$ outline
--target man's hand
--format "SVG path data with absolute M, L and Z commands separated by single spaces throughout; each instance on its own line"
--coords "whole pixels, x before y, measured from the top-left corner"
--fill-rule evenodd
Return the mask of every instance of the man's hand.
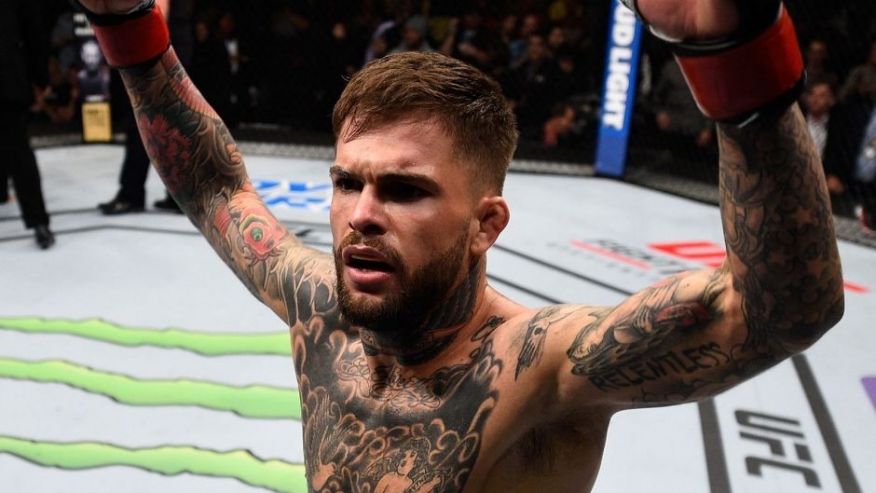
M 639 13 L 653 29 L 668 38 L 680 40 L 707 40 L 721 38 L 732 34 L 737 28 L 739 24 L 739 17 L 736 2 L 729 0 L 636 0 Z
M 143 0 L 78 0 L 81 5 L 90 11 L 96 14 L 124 14 L 129 13 L 137 9 L 143 3 Z

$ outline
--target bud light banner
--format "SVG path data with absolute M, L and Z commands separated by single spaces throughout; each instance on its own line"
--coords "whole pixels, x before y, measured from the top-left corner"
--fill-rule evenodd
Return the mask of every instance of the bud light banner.
M 637 20 L 634 13 L 624 6 L 619 0 L 615 0 L 612 9 L 606 55 L 606 67 L 602 98 L 599 133 L 596 157 L 596 171 L 598 175 L 617 177 L 622 177 L 624 173 L 627 146 L 630 130 L 630 121 L 636 93 L 636 82 L 642 34 L 642 25 Z

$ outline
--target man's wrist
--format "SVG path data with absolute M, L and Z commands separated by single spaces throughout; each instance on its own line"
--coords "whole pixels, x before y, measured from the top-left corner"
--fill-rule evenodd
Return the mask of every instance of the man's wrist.
M 165 53 L 170 45 L 169 31 L 164 16 L 153 0 L 143 0 L 131 9 L 123 13 L 103 14 L 92 12 L 82 7 L 92 25 L 95 35 L 108 62 L 114 68 L 130 68 L 153 63 Z
M 803 60 L 793 23 L 783 5 L 779 4 L 780 11 L 777 20 L 764 28 L 755 36 L 743 42 L 728 39 L 717 42 L 683 43 L 672 45 L 676 59 L 700 108 L 706 116 L 720 122 L 744 125 L 759 117 L 783 112 L 800 96 L 805 82 L 805 73 Z

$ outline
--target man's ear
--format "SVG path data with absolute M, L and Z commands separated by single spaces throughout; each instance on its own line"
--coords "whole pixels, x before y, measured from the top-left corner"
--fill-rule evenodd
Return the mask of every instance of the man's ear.
M 494 244 L 500 234 L 508 224 L 510 217 L 510 210 L 504 198 L 500 196 L 490 196 L 481 198 L 475 210 L 472 229 L 474 229 L 470 246 L 470 251 L 473 257 L 480 257 Z

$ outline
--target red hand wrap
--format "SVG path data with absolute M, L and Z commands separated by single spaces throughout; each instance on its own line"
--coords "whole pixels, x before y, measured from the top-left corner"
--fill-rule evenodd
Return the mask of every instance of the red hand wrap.
M 804 75 L 804 63 L 793 24 L 783 5 L 778 21 L 756 38 L 742 45 L 714 54 L 692 55 L 675 55 L 699 107 L 707 117 L 720 121 L 734 121 L 753 114 L 793 89 Z
M 160 9 L 156 6 L 144 15 L 113 25 L 92 25 L 94 33 L 109 64 L 115 68 L 124 68 L 134 66 L 157 58 L 167 50 L 170 44 L 169 30 Z

